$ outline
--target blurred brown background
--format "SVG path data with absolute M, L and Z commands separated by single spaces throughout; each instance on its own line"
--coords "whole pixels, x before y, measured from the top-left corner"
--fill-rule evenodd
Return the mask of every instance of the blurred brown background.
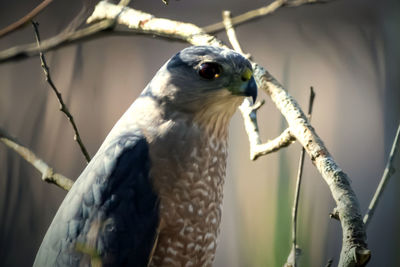
M 342 0 L 322 5 L 309 5 L 298 8 L 282 8 L 272 15 L 238 27 L 237 34 L 244 50 L 249 53 L 283 83 L 305 109 L 307 105 L 310 85 L 314 86 L 317 94 L 312 122 L 337 162 L 349 176 L 364 213 L 379 182 L 400 116 L 400 78 L 399 74 L 400 44 L 400 4 L 398 0 L 371 1 Z M 223 223 L 215 266 L 282 266 L 290 249 L 290 216 L 300 145 L 296 145 L 253 162 L 249 161 L 248 144 L 240 114 L 236 114 L 231 123 L 229 160 L 225 192 Z M 46 54 L 53 78 L 75 118 L 83 140 L 92 156 L 110 129 L 163 63 L 171 56 L 188 45 L 145 36 L 107 37 L 63 48 Z M 75 180 L 85 166 L 84 158 L 73 138 L 73 132 L 67 120 L 58 110 L 58 102 L 44 79 L 39 59 L 35 58 L 0 65 L 0 125 L 33 150 L 59 172 Z M 39 172 L 0 143 L 0 266 L 30 266 L 45 232 L 65 194 L 63 190 L 41 181 Z M 325 183 L 307 157 L 301 194 L 299 226 L 299 244 L 303 250 L 300 266 L 324 266 L 331 256 L 337 265 L 341 244 L 341 229 L 339 223 L 330 219 L 328 215 L 335 205 Z M 391 180 L 368 230 L 368 239 L 373 255 L 369 266 L 400 266 L 400 215 L 398 207 L 400 203 L 399 171 Z M 131 6 L 159 16 L 193 23 L 204 26 L 221 20 L 221 10 L 228 9 L 235 15 L 265 5 L 270 1 L 231 1 L 193 0 L 171 1 L 167 7 L 159 0 L 133 0 Z M 39 22 L 42 40 L 60 32 L 81 9 L 81 1 L 59 1 L 54 2 L 35 19 Z M 263 140 L 277 136 L 287 125 L 267 96 L 260 92 L 260 98 L 267 98 L 267 104 L 258 115 Z M 0 0 L 0 29 L 27 13 L 42 1 Z M 0 40 L 0 49 L 34 41 L 33 29 L 29 26 Z M 224 32 L 217 35 L 226 41 Z M 398 156 L 395 167 L 400 168 Z

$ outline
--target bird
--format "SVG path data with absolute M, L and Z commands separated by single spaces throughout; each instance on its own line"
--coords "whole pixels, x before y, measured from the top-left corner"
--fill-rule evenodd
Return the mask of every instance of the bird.
M 221 219 L 223 193 L 228 149 L 228 128 L 231 117 L 246 97 L 252 97 L 254 103 L 257 96 L 257 87 L 251 64 L 244 56 L 230 49 L 211 46 L 190 46 L 177 53 L 161 67 L 142 92 L 114 126 L 95 155 L 77 179 L 60 206 L 42 242 L 35 259 L 33 266 L 211 266 L 214 260 Z

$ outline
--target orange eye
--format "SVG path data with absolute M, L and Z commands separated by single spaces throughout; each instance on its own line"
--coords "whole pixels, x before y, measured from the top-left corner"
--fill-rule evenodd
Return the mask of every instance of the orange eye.
M 199 71 L 199 75 L 204 78 L 210 80 L 220 77 L 221 72 L 222 70 L 222 68 L 219 64 L 211 62 L 207 62 L 200 65 Z

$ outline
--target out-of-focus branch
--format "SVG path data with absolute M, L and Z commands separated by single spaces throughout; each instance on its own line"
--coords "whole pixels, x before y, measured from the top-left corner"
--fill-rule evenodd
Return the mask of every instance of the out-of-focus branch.
M 300 155 L 299 165 L 296 182 L 295 194 L 293 207 L 292 212 L 292 247 L 286 263 L 284 266 L 287 267 L 297 267 L 298 258 L 300 257 L 301 251 L 297 244 L 297 220 L 298 208 L 300 193 L 301 184 L 304 164 L 305 149 L 302 147 Z M 312 86 L 310 89 L 310 93 L 308 109 L 308 118 L 311 122 L 311 117 L 315 94 Z
M 115 25 L 114 21 L 110 20 L 104 20 L 89 26 L 80 30 L 69 32 L 70 31 L 64 32 L 51 38 L 42 41 L 40 47 L 35 43 L 24 45 L 17 46 L 9 48 L 0 52 L 0 63 L 9 61 L 14 60 L 18 60 L 38 55 L 41 52 L 45 52 L 59 48 L 65 46 L 79 42 L 87 41 L 111 32 L 112 31 L 107 31 Z
M 45 8 L 54 0 L 45 0 L 42 2 L 26 15 L 17 21 L 4 28 L 0 30 L 0 38 L 5 36 L 10 33 L 20 28 L 28 23 Z
M 281 7 L 297 7 L 301 5 L 308 4 L 325 3 L 330 1 L 328 0 L 276 0 L 266 6 L 253 10 L 244 13 L 234 17 L 231 20 L 232 26 L 237 26 L 246 22 L 271 14 Z M 220 22 L 203 27 L 203 31 L 210 34 L 214 34 L 221 31 L 225 29 L 224 21 Z
M 264 69 L 256 63 L 253 63 L 254 75 L 259 88 L 267 93 L 288 122 L 291 134 L 300 142 L 328 185 L 339 211 L 341 225 L 343 230 L 343 242 L 339 266 L 364 266 L 370 258 L 370 252 L 367 248 L 365 231 L 359 206 L 356 196 L 350 186 L 349 179 L 345 173 L 338 167 L 321 140 L 312 127 L 298 104 L 279 83 Z M 118 6 L 101 0 L 97 5 L 89 21 L 111 20 L 116 23 L 128 26 L 134 32 L 148 35 L 165 37 L 171 40 L 178 40 L 187 42 L 193 45 L 211 45 L 225 47 L 218 39 L 206 33 L 200 28 L 193 24 L 153 17 L 151 14 L 125 7 Z M 55 48 L 48 44 L 47 49 Z
M 14 138 L 7 134 L 4 130 L 0 128 L 0 141 L 13 150 L 28 162 L 39 171 L 42 175 L 42 180 L 43 180 L 49 183 L 52 183 L 67 191 L 71 188 L 74 182 L 70 179 L 60 174 L 54 172 L 52 168 L 48 166 L 48 164 L 34 154 L 31 150 L 26 147 L 22 145 Z
M 45 59 L 44 53 L 40 52 L 41 65 L 45 75 L 46 80 L 51 87 L 57 98 L 60 105 L 59 110 L 64 113 L 71 125 L 74 131 L 74 139 L 78 144 L 87 162 L 89 162 L 91 159 L 87 150 L 82 141 L 77 127 L 73 117 L 68 108 L 64 102 L 61 94 L 56 87 L 51 77 L 49 68 Z M 40 48 L 40 37 L 38 29 L 38 23 L 31 21 L 34 28 L 35 36 L 38 45 Z
M 395 173 L 395 169 L 393 165 L 394 158 L 399 148 L 400 144 L 399 138 L 400 132 L 400 122 L 393 142 L 387 163 L 384 172 L 377 189 L 371 201 L 366 214 L 365 215 L 363 220 L 365 224 L 365 227 L 368 227 L 370 221 L 375 211 L 377 205 L 389 180 L 390 177 Z

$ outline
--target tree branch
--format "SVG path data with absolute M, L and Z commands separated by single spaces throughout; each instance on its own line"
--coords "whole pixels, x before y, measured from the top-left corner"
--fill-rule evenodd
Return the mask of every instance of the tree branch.
M 247 97 L 239 108 L 241 112 L 244 121 L 245 129 L 247 133 L 249 139 L 250 149 L 250 160 L 256 160 L 260 156 L 265 155 L 278 150 L 289 145 L 295 141 L 295 137 L 291 134 L 289 130 L 287 129 L 279 136 L 273 140 L 266 141 L 268 143 L 262 144 L 259 132 L 258 124 L 257 119 L 257 111 L 265 104 L 264 100 L 253 105 Z M 250 58 L 250 54 L 245 54 L 241 48 L 231 21 L 231 15 L 230 11 L 224 11 L 222 15 L 228 38 L 234 50 L 244 55 L 248 58 Z
M 267 93 L 288 122 L 290 131 L 302 145 L 328 185 L 339 211 L 341 225 L 343 230 L 343 242 L 339 266 L 364 266 L 370 258 L 370 252 L 367 248 L 365 231 L 359 206 L 356 196 L 350 186 L 349 179 L 345 173 L 338 167 L 321 140 L 309 123 L 307 118 L 297 103 L 279 83 L 264 69 L 256 63 L 253 63 L 254 75 L 259 88 Z M 225 47 L 218 39 L 206 33 L 200 28 L 193 24 L 153 17 L 152 15 L 126 7 L 121 7 L 102 1 L 97 5 L 93 14 L 88 21 L 106 20 L 111 19 L 117 23 L 126 25 L 137 33 L 167 37 L 173 40 L 183 40 L 193 45 L 211 45 Z
M 60 174 L 54 172 L 52 168 L 48 166 L 48 164 L 34 154 L 31 150 L 26 147 L 22 145 L 14 138 L 9 135 L 0 127 L 0 140 L 7 146 L 12 149 L 40 172 L 42 173 L 42 180 L 49 183 L 52 183 L 63 189 L 68 191 L 72 186 L 74 182 L 70 179 Z
M 45 0 L 37 6 L 31 11 L 26 15 L 17 21 L 6 27 L 0 30 L 0 38 L 5 36 L 10 33 L 20 28 L 28 23 L 45 8 L 54 0 Z
M 394 158 L 399 148 L 400 140 L 399 142 L 400 128 L 400 122 L 392 145 L 387 164 L 386 165 L 384 172 L 377 189 L 371 201 L 363 220 L 365 224 L 365 227 L 368 227 L 369 223 L 371 219 L 374 214 L 376 207 L 389 180 L 389 179 L 395 172 L 396 171 L 393 165 Z
M 65 104 L 62 97 L 61 93 L 59 92 L 51 78 L 50 71 L 44 56 L 44 53 L 40 52 L 41 66 L 44 72 L 46 80 L 51 87 L 57 98 L 60 105 L 59 110 L 64 113 L 71 125 L 74 131 L 74 139 L 78 144 L 87 162 L 89 162 L 91 159 L 82 141 L 77 127 L 74 119 L 68 108 Z M 34 28 L 35 36 L 37 43 L 38 47 L 40 47 L 40 37 L 38 29 L 38 23 L 31 21 Z
M 234 17 L 231 20 L 233 26 L 237 26 L 246 22 L 271 14 L 281 7 L 297 7 L 301 5 L 308 4 L 325 3 L 330 1 L 328 0 L 276 0 L 266 6 L 253 10 L 244 13 Z M 226 28 L 224 22 L 220 22 L 203 27 L 203 31 L 209 34 L 214 34 L 220 32 Z
M 191 34 L 179 28 L 179 33 L 186 32 L 183 39 L 181 34 L 174 34 L 174 30 L 168 27 L 164 30 L 155 30 L 152 34 L 149 29 L 143 31 L 140 27 L 132 27 L 130 30 L 114 28 L 115 25 L 114 20 L 118 14 L 111 15 L 111 10 L 103 14 L 97 15 L 97 19 L 92 15 L 90 22 L 101 20 L 100 22 L 87 27 L 78 31 L 62 33 L 51 38 L 43 41 L 39 49 L 36 44 L 19 45 L 0 52 L 0 63 L 18 59 L 19 60 L 37 55 L 41 52 L 45 52 L 76 43 L 93 39 L 112 34 L 113 35 L 151 34 L 171 40 L 187 42 L 186 36 Z M 232 25 L 235 26 L 272 13 L 282 6 L 299 6 L 303 4 L 318 3 L 324 3 L 329 1 L 317 0 L 277 0 L 267 6 L 247 12 L 232 18 Z M 192 24 L 179 22 L 175 21 L 175 26 L 180 23 L 192 29 L 200 30 L 202 34 L 219 32 L 225 28 L 223 21 L 206 27 L 202 29 Z M 145 22 L 147 16 L 153 17 L 152 15 L 139 11 L 131 9 L 127 9 L 132 14 L 131 17 L 134 18 L 134 12 L 140 12 L 136 14 Z M 127 3 L 120 1 L 119 6 L 123 6 Z M 168 23 L 169 20 L 163 20 L 163 21 Z M 106 16 L 110 20 L 105 20 Z M 192 35 L 196 35 L 195 31 Z M 120 7 L 119 11 L 123 10 Z M 124 23 L 119 24 L 128 25 Z M 190 26 L 195 26 L 194 28 Z
M 343 231 L 343 242 L 339 266 L 364 266 L 368 261 L 370 257 L 370 250 L 367 249 L 365 228 L 362 220 L 358 201 L 354 192 L 351 187 L 347 174 L 343 172 L 335 162 L 303 112 L 296 101 L 294 100 L 277 80 L 270 75 L 267 71 L 257 64 L 255 64 L 255 77 L 258 82 L 259 88 L 264 90 L 271 98 L 288 122 L 291 132 L 302 145 L 328 185 L 337 206 Z

